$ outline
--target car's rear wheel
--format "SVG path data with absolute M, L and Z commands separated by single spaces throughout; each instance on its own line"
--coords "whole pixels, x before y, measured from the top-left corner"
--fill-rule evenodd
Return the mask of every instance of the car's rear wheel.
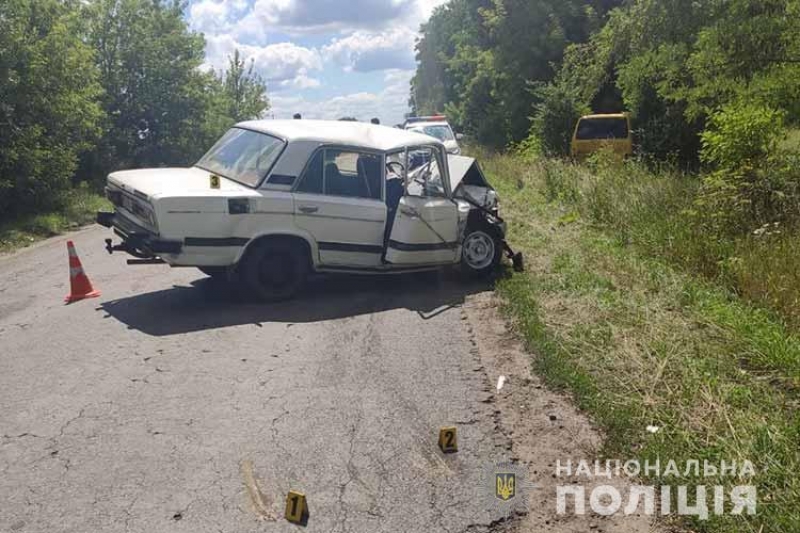
M 257 243 L 248 253 L 243 266 L 243 277 L 246 285 L 260 300 L 272 302 L 286 300 L 295 296 L 303 286 L 307 276 L 309 267 L 308 256 L 304 248 L 299 245 L 289 241 L 274 240 Z
M 467 274 L 473 277 L 485 277 L 491 275 L 496 269 L 500 262 L 502 254 L 502 245 L 492 231 L 485 227 L 467 228 L 467 234 L 463 242 L 461 264 L 462 270 Z

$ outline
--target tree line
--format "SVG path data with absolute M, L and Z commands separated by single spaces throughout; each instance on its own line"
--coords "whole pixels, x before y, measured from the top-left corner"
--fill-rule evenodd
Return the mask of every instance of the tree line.
M 84 182 L 98 187 L 110 170 L 128 167 L 179 165 L 194 162 L 226 128 L 238 121 L 258 117 L 269 108 L 265 81 L 235 52 L 223 73 L 203 69 L 205 42 L 203 36 L 190 30 L 183 17 L 183 4 L 176 0 L 3 0 L 0 4 L 0 200 L 0 221 L 37 211 L 57 208 L 64 192 Z
M 445 112 L 451 121 L 485 145 L 500 147 L 524 143 L 547 153 L 566 154 L 576 119 L 583 113 L 628 111 L 633 119 L 640 153 L 658 159 L 697 164 L 702 156 L 702 136 L 717 113 L 738 114 L 745 124 L 766 114 L 779 116 L 782 127 L 796 127 L 800 121 L 800 0 L 484 0 L 453 0 L 437 9 L 425 25 L 416 47 L 418 67 L 411 86 L 411 105 L 415 113 Z

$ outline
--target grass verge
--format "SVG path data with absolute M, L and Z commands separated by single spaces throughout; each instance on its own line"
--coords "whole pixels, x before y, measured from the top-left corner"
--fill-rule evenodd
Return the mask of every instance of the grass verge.
M 641 236 L 661 232 L 661 238 L 673 229 L 650 227 L 647 232 L 622 239 L 612 217 L 587 216 L 570 195 L 580 188 L 564 187 L 560 195 L 552 183 L 594 178 L 587 172 L 569 169 L 570 177 L 554 176 L 560 166 L 525 162 L 512 156 L 485 155 L 481 160 L 488 177 L 498 189 L 513 244 L 525 253 L 528 272 L 500 281 L 498 288 L 509 316 L 535 356 L 533 366 L 551 387 L 568 391 L 606 432 L 604 454 L 608 459 L 662 461 L 673 460 L 682 465 L 679 476 L 642 480 L 649 484 L 673 487 L 708 485 L 712 516 L 707 520 L 690 520 L 689 527 L 697 532 L 800 532 L 800 481 L 795 474 L 800 466 L 800 340 L 773 312 L 752 305 L 707 278 L 690 274 L 668 253 L 659 253 L 641 242 Z M 758 492 L 758 513 L 754 516 L 713 515 L 713 486 L 756 485 Z M 756 474 L 751 480 L 727 477 L 704 479 L 682 468 L 690 459 L 713 464 L 752 461 Z M 647 187 L 627 202 L 639 201 L 656 190 Z M 667 224 L 670 217 L 649 220 L 648 224 Z M 669 187 L 691 187 L 690 182 L 670 182 Z M 646 431 L 647 425 L 660 428 L 655 434 Z M 630 228 L 632 232 L 643 232 L 641 225 Z
M 95 220 L 97 210 L 108 209 L 110 205 L 105 198 L 85 188 L 78 188 L 65 194 L 59 209 L 44 213 L 33 214 L 0 223 L 0 253 L 6 253 L 29 245 L 39 240 L 58 235 L 91 223 Z

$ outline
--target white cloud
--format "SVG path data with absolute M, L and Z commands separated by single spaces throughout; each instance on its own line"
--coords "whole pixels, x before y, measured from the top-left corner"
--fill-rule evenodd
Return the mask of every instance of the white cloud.
M 238 48 L 245 61 L 253 61 L 257 72 L 267 81 L 274 115 L 279 118 L 287 118 L 299 111 L 306 118 L 336 119 L 344 116 L 356 116 L 363 121 L 378 116 L 384 124 L 400 123 L 408 110 L 409 82 L 414 72 L 414 44 L 420 24 L 427 20 L 436 7 L 448 0 L 285 0 L 251 0 L 194 0 L 187 12 L 187 18 L 192 28 L 205 33 L 207 43 L 205 68 L 219 71 L 227 66 L 227 58 Z M 384 71 L 383 88 L 338 95 L 319 101 L 309 100 L 301 94 L 303 90 L 328 85 L 332 80 L 327 78 L 328 68 L 323 74 L 323 63 L 337 65 L 349 73 Z M 311 42 L 319 43 L 321 37 L 329 43 L 318 48 L 293 42 L 270 43 L 270 36 L 289 35 L 288 41 L 296 41 L 294 35 L 306 40 L 315 34 Z
M 281 89 L 304 89 L 320 87 L 321 83 L 319 79 L 309 77 L 305 74 L 300 74 L 291 80 L 284 80 L 279 83 Z
M 222 70 L 226 68 L 230 56 L 238 49 L 243 59 L 247 62 L 253 61 L 255 70 L 266 80 L 270 89 L 283 88 L 305 88 L 319 86 L 319 81 L 309 77 L 309 72 L 322 69 L 322 61 L 320 55 L 316 50 L 300 46 L 287 42 L 268 45 L 264 47 L 239 43 L 230 35 L 206 36 L 206 65 L 217 70 Z
M 389 69 L 384 76 L 384 81 L 390 86 L 397 88 L 402 88 L 407 91 L 411 79 L 415 73 L 415 69 L 410 69 L 406 70 L 400 69 Z
M 187 18 L 190 26 L 194 30 L 209 34 L 218 34 L 228 32 L 234 21 L 243 17 L 248 7 L 247 0 L 200 0 L 192 4 L 188 9 L 188 14 Z
M 262 24 L 291 33 L 317 33 L 350 30 L 358 28 L 376 28 L 385 27 L 404 17 L 411 11 L 416 11 L 415 0 L 349 0 L 343 1 L 321 0 L 256 0 L 250 15 Z
M 333 60 L 343 66 L 345 70 L 365 72 L 379 70 L 396 69 L 400 68 L 407 69 L 414 66 L 414 58 L 413 47 L 416 34 L 409 29 L 401 27 L 383 32 L 357 31 L 346 37 L 334 39 L 331 43 L 323 48 L 322 52 L 325 57 Z
M 431 15 L 436 7 L 443 5 L 450 0 L 417 0 L 417 6 L 419 13 L 420 21 L 425 21 L 430 18 Z
M 272 110 L 267 114 L 278 118 L 290 118 L 295 113 L 301 113 L 305 119 L 329 119 L 333 120 L 346 116 L 353 116 L 363 121 L 367 121 L 374 117 L 378 117 L 384 125 L 393 125 L 402 122 L 408 110 L 408 82 L 413 74 L 413 70 L 393 70 L 386 73 L 385 78 L 387 86 L 379 92 L 360 92 L 338 96 L 322 101 L 311 101 L 299 95 L 278 95 L 271 97 Z
M 218 31 L 227 25 L 228 7 L 225 2 L 217 2 L 213 0 L 204 0 L 191 5 L 189 9 L 189 23 L 193 30 L 207 33 Z

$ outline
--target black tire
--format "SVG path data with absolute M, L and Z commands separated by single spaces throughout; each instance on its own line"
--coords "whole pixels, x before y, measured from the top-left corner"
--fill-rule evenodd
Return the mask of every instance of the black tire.
M 273 240 L 255 244 L 252 250 L 249 250 L 242 267 L 243 279 L 246 285 L 260 301 L 271 302 L 287 300 L 295 296 L 304 285 L 309 269 L 309 259 L 306 250 L 300 245 L 289 241 Z
M 461 271 L 471 278 L 485 278 L 494 274 L 501 261 L 503 248 L 502 243 L 494 229 L 483 224 L 468 227 L 463 241 L 461 263 Z
M 202 273 L 214 279 L 218 279 L 223 280 L 227 279 L 229 274 L 229 268 L 220 266 L 205 266 L 201 267 L 197 267 Z

